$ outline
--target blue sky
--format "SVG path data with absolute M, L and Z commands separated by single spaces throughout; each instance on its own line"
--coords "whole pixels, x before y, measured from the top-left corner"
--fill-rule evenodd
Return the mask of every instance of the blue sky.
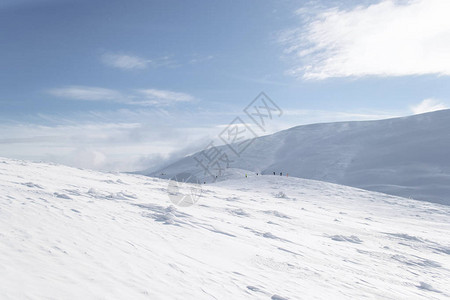
M 163 161 L 197 150 L 220 133 L 222 127 L 243 114 L 242 109 L 263 90 L 285 111 L 282 118 L 272 123 L 269 132 L 309 123 L 333 121 L 378 119 L 447 108 L 450 89 L 450 22 L 447 17 L 450 7 L 446 0 L 383 1 L 143 1 L 4 0 L 0 5 L 0 136 L 0 156 L 49 161 L 96 169 L 130 171 L 158 165 Z

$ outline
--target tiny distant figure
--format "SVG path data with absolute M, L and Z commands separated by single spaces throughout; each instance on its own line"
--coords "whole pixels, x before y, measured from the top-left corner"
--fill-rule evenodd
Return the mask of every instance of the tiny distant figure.
M 275 172 L 273 172 L 273 175 L 275 175 Z
M 206 182 L 203 183 L 206 184 Z
M 286 173 L 286 177 L 288 177 L 288 173 Z
M 258 173 L 255 174 L 258 176 Z
M 247 178 L 247 174 L 245 174 L 246 179 Z
M 280 172 L 280 176 L 282 176 L 282 172 Z

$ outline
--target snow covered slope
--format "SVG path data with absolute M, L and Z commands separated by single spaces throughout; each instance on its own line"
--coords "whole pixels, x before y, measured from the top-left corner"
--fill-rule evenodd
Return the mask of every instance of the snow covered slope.
M 231 167 L 269 174 L 282 172 L 291 176 L 326 181 L 405 197 L 450 205 L 450 109 L 408 117 L 374 121 L 329 123 L 295 127 L 275 134 L 258 138 L 238 157 L 226 146 L 221 147 L 232 161 Z M 163 169 L 147 175 L 158 176 L 163 172 L 169 178 L 181 172 L 188 172 L 196 175 L 203 180 L 203 172 L 192 157 L 187 157 Z M 208 175 L 205 180 L 209 180 Z
M 448 281 L 450 277 L 450 207 L 407 199 L 316 181 L 276 176 L 252 176 L 203 185 L 203 192 L 197 204 L 183 208 L 171 206 L 167 194 L 168 181 L 138 175 L 108 174 L 61 166 L 0 159 L 0 299 L 361 299 L 365 298 L 388 299 L 448 299 L 450 292 Z

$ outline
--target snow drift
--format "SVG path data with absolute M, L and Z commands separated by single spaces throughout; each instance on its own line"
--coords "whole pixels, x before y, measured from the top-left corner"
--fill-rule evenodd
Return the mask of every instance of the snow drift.
M 0 159 L 0 299 L 280 299 L 448 299 L 450 292 L 448 281 L 450 277 L 450 207 L 391 196 L 323 182 L 276 176 L 241 176 L 213 184 L 206 184 L 197 204 L 189 207 L 173 207 L 167 194 L 168 181 L 139 175 L 107 174 L 55 165 Z

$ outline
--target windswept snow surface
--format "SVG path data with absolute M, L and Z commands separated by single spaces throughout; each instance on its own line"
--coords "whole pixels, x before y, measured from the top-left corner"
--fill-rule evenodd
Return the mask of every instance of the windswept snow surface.
M 234 178 L 214 184 L 206 184 L 197 204 L 185 208 L 171 205 L 167 193 L 168 181 L 135 175 L 107 174 L 55 165 L 0 159 L 0 299 L 361 299 L 365 298 L 388 299 L 448 299 L 450 295 L 450 207 L 391 196 L 323 182 L 276 176 L 254 176 Z
M 296 177 L 325 181 L 403 197 L 450 205 L 450 109 L 425 114 L 384 120 L 329 123 L 300 126 L 258 138 L 238 157 L 226 146 L 219 147 L 231 160 L 230 167 L 243 169 L 266 174 L 283 172 Z M 156 172 L 143 172 L 152 176 L 162 177 L 161 172 L 168 178 L 182 172 L 188 172 L 197 176 L 203 181 L 204 171 L 190 155 Z M 199 153 L 194 155 L 203 158 Z M 211 180 L 206 176 L 205 181 Z

